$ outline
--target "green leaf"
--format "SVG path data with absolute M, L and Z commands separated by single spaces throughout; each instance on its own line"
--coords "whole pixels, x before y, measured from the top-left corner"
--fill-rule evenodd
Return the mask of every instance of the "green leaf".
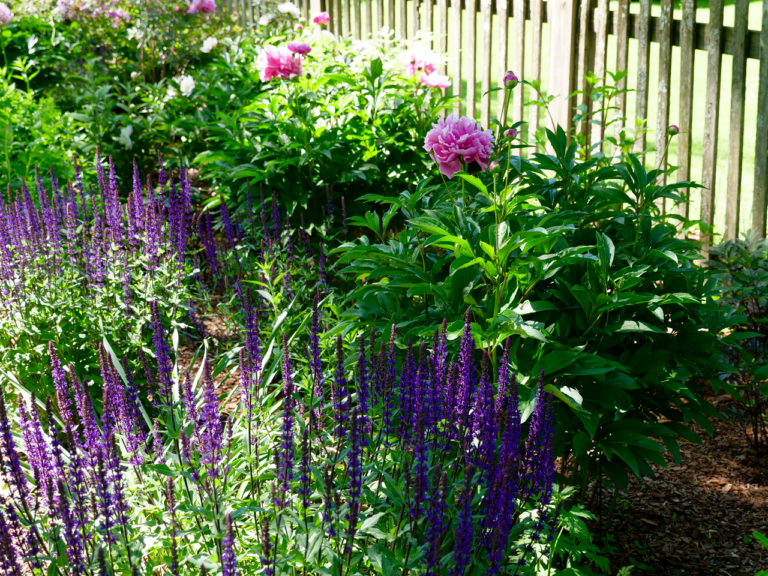
M 486 196 L 488 196 L 488 192 L 486 187 L 477 177 L 467 174 L 463 172 L 458 172 L 457 175 L 461 178 L 475 187 L 479 190 Z

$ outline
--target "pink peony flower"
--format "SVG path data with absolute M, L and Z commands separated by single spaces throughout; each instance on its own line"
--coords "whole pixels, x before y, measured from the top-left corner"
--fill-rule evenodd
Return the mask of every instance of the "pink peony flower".
M 186 12 L 190 14 L 195 14 L 199 12 L 206 13 L 212 13 L 216 11 L 216 0 L 193 0 L 192 4 L 190 4 Z
M 429 74 L 422 73 L 420 78 L 420 82 L 425 85 L 432 88 L 447 88 L 451 86 L 451 79 L 447 76 L 441 75 L 437 72 L 433 72 Z
M 507 71 L 503 79 L 504 85 L 507 89 L 513 89 L 517 86 L 519 82 L 519 78 L 511 71 Z
M 7 5 L 1 2 L 0 3 L 0 26 L 7 26 L 13 20 L 14 16 L 13 14 Z
M 396 57 L 403 63 L 405 69 L 406 75 L 413 76 L 420 72 L 424 72 L 430 74 L 436 71 L 439 63 L 439 56 L 434 52 L 428 48 L 421 46 L 416 46 L 400 54 Z
M 256 65 L 260 75 L 260 79 L 264 82 L 277 78 L 287 79 L 293 76 L 302 76 L 302 60 L 300 55 L 294 56 L 292 52 L 287 48 L 268 45 L 264 47 L 257 59 Z
M 492 130 L 485 130 L 474 120 L 467 117 L 458 118 L 452 113 L 446 118 L 440 118 L 425 137 L 424 149 L 430 152 L 439 167 L 440 172 L 449 178 L 462 169 L 462 160 L 466 163 L 476 162 L 484 172 L 487 168 L 489 159 L 493 149 L 494 138 Z
M 313 17 L 313 23 L 321 25 L 326 25 L 330 23 L 330 17 L 328 12 L 321 12 Z
M 287 48 L 292 52 L 298 54 L 303 54 L 301 55 L 307 54 L 311 52 L 311 48 L 308 44 L 301 42 L 292 41 L 287 43 Z

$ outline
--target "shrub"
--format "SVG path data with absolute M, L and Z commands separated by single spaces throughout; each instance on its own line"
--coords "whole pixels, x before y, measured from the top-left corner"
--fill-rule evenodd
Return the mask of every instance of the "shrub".
M 765 381 L 768 377 L 766 342 L 768 315 L 765 307 L 768 300 L 768 242 L 751 230 L 744 233 L 743 238 L 725 242 L 710 249 L 712 268 L 720 271 L 723 291 L 720 303 L 738 315 L 739 326 L 723 338 L 723 344 L 727 347 L 733 368 L 725 367 L 725 375 L 732 379 L 736 390 L 735 396 L 742 401 L 745 410 L 744 419 L 749 432 L 747 436 L 756 452 L 762 454 L 768 445 L 768 422 L 765 414 L 768 407 L 768 385 Z
M 706 430 L 712 430 L 708 418 L 719 414 L 703 397 L 703 383 L 707 378 L 717 387 L 718 331 L 734 318 L 712 300 L 719 294 L 714 275 L 694 264 L 699 257 L 696 245 L 678 237 L 673 217 L 659 212 L 658 203 L 680 201 L 678 191 L 692 183 L 660 184 L 661 170 L 647 172 L 635 156 L 578 158 L 562 129 L 546 133 L 553 153 L 534 153 L 529 160 L 512 154 L 518 146 L 510 136 L 497 140 L 494 156 L 501 165 L 482 174 L 474 161 L 452 180 L 425 178 L 414 191 L 392 198 L 370 195 L 365 198 L 390 207 L 382 217 L 372 212 L 349 222 L 372 231 L 373 239 L 364 236 L 337 249 L 346 267 L 340 272 L 355 276 L 359 284 L 347 299 L 355 307 L 347 316 L 352 325 L 362 320 L 379 326 L 394 322 L 413 339 L 431 332 L 443 317 L 449 320 L 449 334 L 456 336 L 464 309 L 470 307 L 476 343 L 497 360 L 502 341 L 515 334 L 510 362 L 521 375 L 547 371 L 547 389 L 556 395 L 557 452 L 577 483 L 602 470 L 618 487 L 627 488 L 628 474 L 652 474 L 648 461 L 664 466 L 664 446 L 679 460 L 678 436 L 698 441 L 685 425 L 693 419 Z M 388 223 L 400 212 L 409 220 L 406 230 L 390 231 Z M 521 378 L 524 401 L 536 392 L 532 380 Z

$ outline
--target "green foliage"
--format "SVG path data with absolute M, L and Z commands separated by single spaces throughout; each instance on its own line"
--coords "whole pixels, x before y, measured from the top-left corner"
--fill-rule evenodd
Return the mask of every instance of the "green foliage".
M 354 222 L 373 231 L 376 238 L 366 236 L 338 247 L 345 273 L 358 279 L 358 287 L 347 296 L 351 309 L 345 321 L 384 325 L 394 322 L 412 339 L 431 333 L 444 317 L 454 338 L 460 328 L 464 309 L 471 308 L 477 345 L 493 354 L 494 362 L 503 339 L 515 335 L 511 361 L 520 374 L 537 375 L 542 370 L 557 401 L 557 448 L 574 482 L 597 473 L 600 458 L 606 475 L 619 487 L 626 489 L 629 474 L 652 474 L 649 462 L 666 465 L 662 453 L 666 447 L 679 462 L 678 437 L 699 441 L 686 425 L 693 420 L 710 431 L 709 418 L 719 414 L 703 397 L 702 388 L 706 379 L 721 387 L 714 370 L 719 366 L 718 332 L 737 320 L 713 300 L 719 293 L 715 276 L 695 263 L 700 257 L 695 244 L 677 237 L 674 217 L 660 213 L 658 203 L 680 201 L 679 191 L 691 183 L 659 184 L 659 170 L 647 171 L 635 157 L 578 159 L 576 142 L 569 144 L 563 130 L 547 134 L 552 153 L 536 153 L 526 159 L 503 152 L 500 175 L 460 173 L 457 180 L 435 184 L 427 177 L 414 192 L 391 198 L 367 195 L 366 199 L 390 206 L 382 220 L 371 214 Z M 409 225 L 405 230 L 387 231 L 387 223 L 395 213 L 402 213 Z M 522 375 L 521 384 L 532 390 L 533 381 Z
M 768 370 L 766 348 L 768 332 L 768 259 L 768 242 L 750 229 L 744 233 L 743 238 L 725 242 L 710 249 L 710 253 L 713 257 L 712 267 L 720 272 L 723 292 L 719 303 L 739 315 L 739 326 L 722 340 L 727 347 L 733 368 L 724 366 L 724 373 L 733 382 L 744 407 L 744 414 L 749 433 L 747 437 L 757 453 L 763 453 L 768 446 L 768 420 L 765 415 L 768 404 Z

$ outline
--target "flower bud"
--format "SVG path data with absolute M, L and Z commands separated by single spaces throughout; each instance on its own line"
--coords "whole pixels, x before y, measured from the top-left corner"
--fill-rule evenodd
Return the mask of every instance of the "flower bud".
M 303 31 L 303 25 L 301 24 L 296 24 L 295 28 L 295 31 L 299 32 Z
M 678 126 L 674 125 L 670 125 L 667 130 L 667 134 L 670 136 L 674 136 L 678 134 L 679 134 L 680 130 Z
M 492 161 L 489 166 L 489 168 L 490 172 L 495 174 L 500 172 L 501 171 L 501 167 L 498 162 L 494 161 Z
M 504 77 L 504 85 L 506 89 L 512 90 L 518 85 L 519 81 L 518 77 L 511 71 L 507 71 Z
M 517 136 L 517 132 L 513 127 L 506 132 L 506 136 L 511 139 L 515 139 Z

